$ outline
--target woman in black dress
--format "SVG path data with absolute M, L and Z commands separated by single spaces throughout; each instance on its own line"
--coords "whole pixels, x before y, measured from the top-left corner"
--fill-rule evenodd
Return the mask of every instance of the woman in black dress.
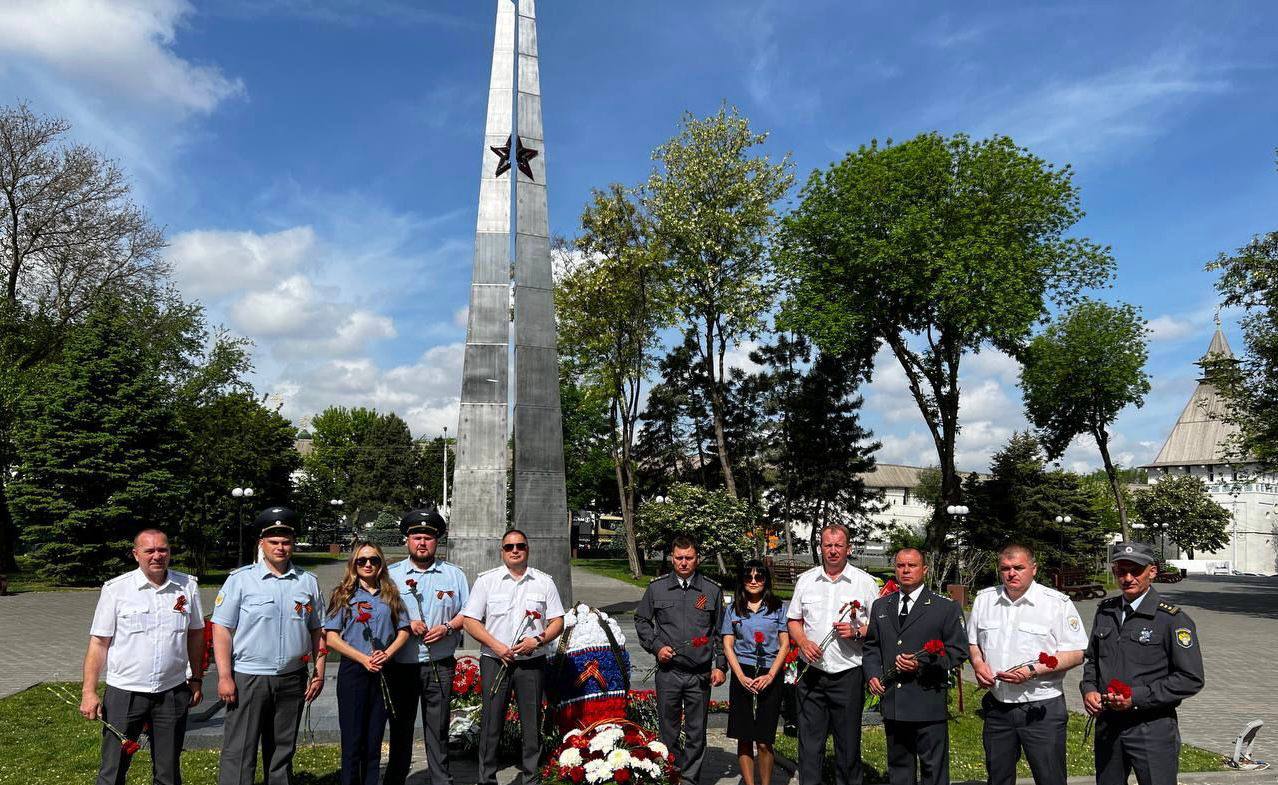
M 781 672 L 789 646 L 785 605 L 773 592 L 770 570 L 760 561 L 751 560 L 742 567 L 732 603 L 725 611 L 722 629 L 724 648 L 732 673 L 729 697 L 728 736 L 738 741 L 738 757 L 744 785 L 769 785 L 774 762 L 773 745 L 775 741 L 783 688 Z

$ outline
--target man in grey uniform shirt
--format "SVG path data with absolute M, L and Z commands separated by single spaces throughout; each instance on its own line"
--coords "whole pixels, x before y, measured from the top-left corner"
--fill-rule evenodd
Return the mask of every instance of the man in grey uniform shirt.
M 699 558 L 697 546 L 690 538 L 681 536 L 672 541 L 671 561 L 675 572 L 653 579 L 635 611 L 635 628 L 642 647 L 657 658 L 656 688 L 659 716 L 659 734 L 662 741 L 674 754 L 684 781 L 698 785 L 706 747 L 706 724 L 711 688 L 724 683 L 726 662 L 719 633 L 723 611 L 722 588 L 698 572 Z M 686 746 L 680 750 L 678 743 L 681 729 L 686 735 Z

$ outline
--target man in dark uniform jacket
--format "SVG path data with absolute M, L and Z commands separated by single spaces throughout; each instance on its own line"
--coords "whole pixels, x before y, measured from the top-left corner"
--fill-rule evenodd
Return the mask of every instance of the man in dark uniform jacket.
M 899 591 L 877 600 L 872 607 L 864 651 L 864 669 L 872 692 L 882 697 L 881 708 L 885 723 L 889 780 L 892 785 L 949 785 L 947 724 L 949 672 L 966 661 L 966 640 L 961 609 L 948 598 L 934 593 L 923 585 L 927 570 L 922 552 L 908 547 L 895 554 L 895 573 Z M 944 644 L 944 652 L 919 654 L 928 642 L 938 640 Z
M 680 536 L 674 539 L 671 548 L 672 573 L 653 579 L 635 611 L 635 628 L 642 647 L 657 658 L 656 691 L 659 715 L 659 733 L 661 740 L 676 756 L 676 763 L 685 782 L 699 783 L 706 746 L 706 729 L 711 687 L 721 685 L 725 679 L 726 659 L 719 634 L 723 610 L 722 588 L 698 572 L 699 558 L 697 546 L 690 538 Z M 686 735 L 686 746 L 680 749 L 678 743 L 681 729 Z
M 1175 785 L 1180 744 L 1176 708 L 1182 700 L 1198 693 L 1204 685 L 1202 654 L 1193 621 L 1177 607 L 1162 601 L 1151 585 L 1158 572 L 1151 544 L 1122 541 L 1112 546 L 1110 562 L 1123 595 L 1102 601 L 1097 608 L 1080 686 L 1087 712 L 1096 718 L 1095 759 L 1098 785 L 1123 785 L 1134 768 L 1139 785 Z M 1110 690 L 1114 679 L 1131 689 L 1129 698 L 1125 689 Z

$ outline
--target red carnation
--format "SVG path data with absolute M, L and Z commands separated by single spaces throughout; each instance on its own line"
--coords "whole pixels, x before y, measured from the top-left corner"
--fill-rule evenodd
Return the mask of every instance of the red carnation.
M 572 747 L 579 749 L 586 749 L 589 745 L 589 740 L 582 734 L 573 737 L 570 743 Z
M 1125 683 L 1115 678 L 1110 681 L 1106 688 L 1106 693 L 1111 693 L 1123 698 L 1128 699 L 1132 698 L 1132 688 Z
M 300 658 L 301 662 L 305 663 L 309 663 L 311 660 L 311 656 L 308 652 L 307 654 L 303 654 Z
M 372 616 L 368 611 L 361 611 L 355 618 L 356 622 L 368 624 L 371 620 Z
M 584 767 L 580 766 L 575 766 L 568 770 L 568 777 L 573 783 L 578 784 L 584 781 L 585 775 Z
M 409 578 L 405 582 L 411 591 L 415 591 L 417 586 L 417 580 Z
M 618 783 L 628 783 L 631 779 L 631 772 L 625 768 L 614 770 L 614 781 Z
M 946 649 L 944 642 L 938 639 L 928 640 L 924 645 L 923 650 L 928 653 L 937 656 L 945 653 Z
M 541 619 L 541 614 L 536 611 L 530 610 L 526 612 L 527 616 L 535 620 Z
M 709 638 L 705 636 L 696 637 L 691 640 L 691 645 L 695 648 L 699 648 L 704 646 L 708 644 Z
M 765 634 L 761 631 L 756 631 L 754 635 L 754 640 L 756 644 L 763 645 L 765 641 Z
M 138 752 L 141 748 L 140 744 L 130 739 L 125 739 L 121 741 L 121 747 L 124 753 L 125 754 L 130 756 Z
M 1050 669 L 1055 669 L 1058 665 L 1058 658 L 1041 651 L 1038 658 L 1038 662 Z

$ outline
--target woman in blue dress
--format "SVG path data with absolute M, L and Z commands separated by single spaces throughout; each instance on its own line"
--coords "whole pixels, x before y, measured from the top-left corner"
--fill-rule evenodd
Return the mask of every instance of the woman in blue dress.
M 337 677 L 338 716 L 341 733 L 341 785 L 377 785 L 380 775 L 380 756 L 387 716 L 383 667 L 409 638 L 410 620 L 394 582 L 388 575 L 383 551 L 375 544 L 360 542 L 355 545 L 342 580 L 331 596 L 325 622 L 327 646 L 342 656 Z
M 738 742 L 737 753 L 744 785 L 769 785 L 774 762 L 773 748 L 781 706 L 783 681 L 781 673 L 789 644 L 786 622 L 786 605 L 773 593 L 771 571 L 762 561 L 750 560 L 742 568 L 732 603 L 725 610 L 722 628 L 724 650 L 732 673 L 729 691 L 729 713 L 727 735 Z

